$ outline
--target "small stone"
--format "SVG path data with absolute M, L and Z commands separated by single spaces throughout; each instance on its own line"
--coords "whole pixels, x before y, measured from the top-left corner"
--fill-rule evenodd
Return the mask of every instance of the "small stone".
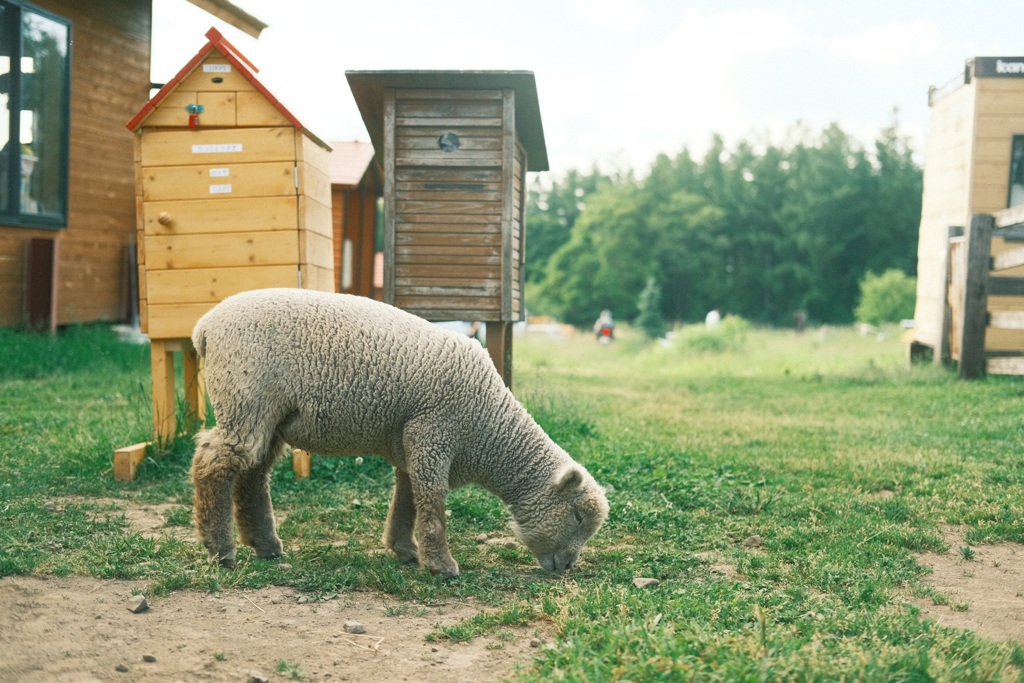
M 281 563 L 277 565 L 278 569 L 282 570 L 283 571 L 289 571 L 292 569 L 292 565 L 288 563 Z
M 542 642 L 540 639 L 536 638 L 532 638 L 529 644 L 531 648 L 538 648 L 541 646 Z
M 481 544 L 486 543 L 488 540 L 488 535 L 485 533 L 481 533 L 475 539 L 476 543 Z
M 261 673 L 259 672 L 251 671 L 247 680 L 247 683 L 269 683 L 269 678 Z
M 643 589 L 656 587 L 660 584 L 659 580 L 653 578 L 637 577 L 632 580 L 633 585 L 638 588 Z
M 48 510 L 52 512 L 56 512 L 58 508 L 54 501 L 46 501 L 43 506 Z
M 344 630 L 350 634 L 366 634 L 366 629 L 365 625 L 357 621 L 351 620 L 344 621 Z
M 762 538 L 758 535 L 753 535 L 743 541 L 743 546 L 749 548 L 757 548 L 761 547 L 763 542 Z
M 298 597 L 297 604 L 307 604 L 309 601 L 307 597 L 305 596 L 303 596 L 299 598 Z
M 498 537 L 496 538 L 489 538 L 486 540 L 486 544 L 491 545 L 496 545 L 512 549 L 516 548 L 518 546 L 516 539 L 509 537 Z
M 155 655 L 149 654 L 143 654 L 142 657 L 143 661 L 149 663 L 153 663 L 157 661 L 157 659 Z
M 134 595 L 129 601 L 127 608 L 132 612 L 137 614 L 149 610 L 149 605 L 144 595 Z
M 117 665 L 116 664 L 115 670 L 122 673 L 126 673 L 130 671 L 129 667 L 125 664 L 121 663 Z

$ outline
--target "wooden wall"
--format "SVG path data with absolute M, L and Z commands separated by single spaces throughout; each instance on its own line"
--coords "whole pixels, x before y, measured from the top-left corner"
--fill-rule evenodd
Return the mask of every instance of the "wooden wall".
M 926 148 L 923 182 L 922 215 L 919 232 L 917 294 L 915 316 L 915 337 L 917 341 L 938 350 L 942 348 L 949 233 L 950 226 L 963 226 L 969 214 L 969 188 L 973 142 L 975 89 L 969 85 L 964 85 L 932 104 Z
M 33 236 L 58 239 L 57 324 L 123 320 L 129 313 L 127 244 L 135 226 L 133 139 L 124 125 L 148 99 L 150 78 L 150 38 L 152 15 L 150 3 L 133 0 L 34 0 L 37 5 L 72 20 L 72 49 L 71 112 L 68 228 L 59 232 L 0 226 L 0 326 L 22 324 L 27 240 Z
M 384 125 L 394 150 L 386 154 L 385 182 L 393 185 L 385 190 L 387 239 L 385 300 L 429 320 L 463 320 L 506 321 L 519 318 L 521 311 L 522 186 L 526 164 L 525 151 L 515 140 L 514 93 L 510 89 L 452 90 L 397 89 Z M 446 133 L 458 136 L 458 148 L 446 152 L 438 143 Z

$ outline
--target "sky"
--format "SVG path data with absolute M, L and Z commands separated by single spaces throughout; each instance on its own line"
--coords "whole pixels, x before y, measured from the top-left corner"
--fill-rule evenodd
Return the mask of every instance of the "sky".
M 325 140 L 369 140 L 345 77 L 345 70 L 527 70 L 535 73 L 551 178 L 558 179 L 570 170 L 634 171 L 642 177 L 659 152 L 674 156 L 685 148 L 701 155 L 717 133 L 729 144 L 741 140 L 785 145 L 800 124 L 815 134 L 834 122 L 869 149 L 881 130 L 896 121 L 922 162 L 928 123 L 928 88 L 945 84 L 962 73 L 965 60 L 974 56 L 1024 56 L 1024 3 L 1007 0 L 857 0 L 774 0 L 770 3 L 723 0 L 323 0 L 231 0 L 269 25 L 256 40 L 182 0 L 154 0 L 152 76 L 155 83 L 167 82 L 206 43 L 205 32 L 213 25 L 260 70 L 257 77 L 312 133 Z

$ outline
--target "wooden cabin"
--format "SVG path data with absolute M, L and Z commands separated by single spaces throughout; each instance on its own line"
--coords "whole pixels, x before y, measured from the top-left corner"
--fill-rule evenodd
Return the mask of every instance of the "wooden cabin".
M 54 329 L 58 325 L 128 319 L 131 308 L 129 244 L 136 228 L 132 135 L 121 126 L 149 99 L 152 0 L 32 0 L 31 4 L 0 0 L 0 35 L 18 35 L 26 19 L 36 32 L 30 41 L 0 41 L 0 96 L 10 103 L 0 117 L 0 326 L 30 326 Z M 191 1 L 256 36 L 264 25 L 232 5 L 204 0 Z
M 961 307 L 964 250 L 959 247 L 964 232 L 976 214 L 997 214 L 1024 205 L 1024 57 L 977 57 L 967 61 L 963 72 L 947 85 L 929 90 L 930 124 L 926 146 L 921 224 L 919 233 L 917 295 L 912 355 L 929 348 L 936 361 L 959 358 L 958 330 L 954 312 Z M 992 357 L 1024 352 L 1024 331 L 990 325 L 985 334 L 985 353 Z M 1024 298 L 1007 287 L 996 287 L 987 304 L 990 312 L 1024 312 Z M 987 248 L 993 257 L 1024 246 L 1011 233 L 995 231 Z M 1024 274 L 1024 267 L 1008 268 L 995 274 L 1008 282 Z M 995 363 L 989 371 L 1006 366 Z
M 383 289 L 379 285 L 378 256 L 383 250 L 382 239 L 378 239 L 379 205 L 383 189 L 383 181 L 380 165 L 376 161 L 372 144 L 359 141 L 331 141 L 330 171 L 336 291 L 358 295 L 379 300 L 383 299 Z
M 384 172 L 384 300 L 431 321 L 463 320 L 487 322 L 487 347 L 507 384 L 511 378 L 511 324 L 526 318 L 523 298 L 525 245 L 525 173 L 547 170 L 548 162 L 533 72 L 517 71 L 348 71 L 347 78 Z
M 309 131 L 257 80 L 255 67 L 214 28 L 209 29 L 206 44 L 126 125 L 135 135 L 139 302 L 141 329 L 150 335 L 153 367 L 154 431 L 163 438 L 174 436 L 176 407 L 171 352 L 182 351 L 186 356 L 186 398 L 197 412 L 204 408 L 195 355 L 188 339 L 197 320 L 224 298 L 243 291 L 268 287 L 287 287 L 335 291 L 328 146 Z

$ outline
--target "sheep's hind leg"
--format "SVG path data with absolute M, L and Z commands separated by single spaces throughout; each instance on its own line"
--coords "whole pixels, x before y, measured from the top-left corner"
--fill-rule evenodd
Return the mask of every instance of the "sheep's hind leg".
M 402 563 L 412 564 L 418 562 L 418 550 L 413 537 L 416 515 L 416 508 L 414 503 L 411 482 L 407 473 L 395 468 L 395 486 L 385 527 L 384 542 L 386 547 L 392 551 Z
M 218 560 L 221 565 L 227 567 L 235 567 L 235 551 L 231 511 L 233 489 L 240 465 L 245 459 L 239 457 L 236 448 L 226 442 L 224 432 L 216 427 L 196 435 L 197 446 L 190 471 L 194 489 L 194 517 L 197 534 L 212 559 Z
M 258 557 L 265 558 L 275 558 L 283 555 L 283 546 L 277 534 L 270 493 L 270 472 L 275 461 L 284 449 L 284 441 L 275 435 L 263 457 L 258 458 L 256 466 L 239 474 L 234 484 L 235 519 L 239 529 L 240 538 L 243 543 L 254 548 Z

